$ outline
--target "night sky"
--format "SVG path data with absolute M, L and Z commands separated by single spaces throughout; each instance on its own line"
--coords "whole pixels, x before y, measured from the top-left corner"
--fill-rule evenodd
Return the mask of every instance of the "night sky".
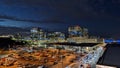
M 60 31 L 64 32 L 67 31 L 68 26 L 75 25 L 80 25 L 81 27 L 85 27 L 89 29 L 89 33 L 92 35 L 107 37 L 120 38 L 120 0 L 0 0 L 0 33 L 11 32 L 16 31 L 15 28 L 19 30 L 20 32 L 30 28 L 33 27 L 39 27 L 53 31 Z

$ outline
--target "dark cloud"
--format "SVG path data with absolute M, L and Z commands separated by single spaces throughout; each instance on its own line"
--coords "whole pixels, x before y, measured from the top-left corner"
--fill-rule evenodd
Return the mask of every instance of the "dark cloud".
M 6 21 L 3 19 L 6 19 L 16 21 L 22 21 L 27 22 L 40 23 L 63 23 L 64 21 L 61 17 L 61 19 L 58 17 L 53 17 L 48 19 L 40 20 L 42 21 L 38 20 L 26 19 L 22 19 L 15 17 L 4 15 L 0 15 L 0 21 Z
M 15 17 L 4 15 L 0 15 L 0 19 L 2 19 L 0 21 L 6 21 L 4 19 L 14 20 L 16 21 L 20 21 L 33 22 L 38 22 L 40 21 L 30 20 L 24 19 L 20 19 Z
M 30 31 L 28 29 L 24 29 L 15 27 L 6 27 L 0 26 L 0 32 L 1 30 L 0 35 L 13 34 L 21 33 L 28 32 Z
M 108 0 L 110 1 L 104 0 L 91 0 L 93 1 L 85 0 L 74 0 L 76 1 L 72 0 L 33 0 L 35 1 L 31 0 L 5 0 L 4 3 L 9 6 L 15 7 L 18 8 L 16 7 L 20 8 L 20 6 L 21 6 L 23 10 L 21 12 L 24 10 L 28 11 L 29 14 L 29 12 L 33 14 L 30 14 L 30 15 L 35 17 L 39 19 L 40 16 L 50 16 L 48 15 L 52 16 L 56 15 L 60 16 L 60 15 L 64 17 L 68 16 L 71 17 L 81 19 L 81 18 L 84 19 L 84 18 L 87 19 L 92 18 L 90 17 L 97 18 L 95 17 L 100 18 L 107 18 L 111 19 L 108 17 L 111 17 L 115 19 L 114 17 L 118 17 L 119 14 L 117 14 L 118 12 L 119 6 L 120 6 L 118 1 Z M 28 10 L 31 9 L 30 11 Z
M 38 13 L 38 15 L 42 14 L 43 15 L 47 15 L 47 16 L 51 14 L 54 16 L 54 14 L 58 14 L 57 15 L 61 14 L 63 16 L 69 16 L 80 19 L 83 18 L 87 19 L 87 17 L 89 18 L 93 17 L 94 18 L 98 17 L 99 19 L 99 17 L 102 18 L 106 18 L 113 17 L 111 18 L 118 17 L 119 14 L 117 14 L 120 10 L 119 11 L 120 6 L 118 1 L 108 0 L 110 1 L 104 0 L 91 0 L 93 1 L 85 0 L 74 0 L 76 1 L 70 0 L 65 0 L 67 1 L 62 0 L 58 1 L 59 0 L 33 0 L 35 1 L 31 0 L 16 0 L 18 1 L 14 0 L 7 0 L 5 1 L 6 5 L 23 6 L 23 7 L 27 6 L 28 9 L 32 8 L 33 10 L 37 10 L 32 14 L 37 15 Z M 53 11 L 51 11 L 47 9 L 51 9 Z M 53 12 L 53 13 L 50 12 L 54 11 Z M 28 8 L 29 7 L 31 8 Z M 42 8 L 44 9 L 41 9 Z M 54 13 L 55 12 L 57 13 Z
M 15 19 L 15 17 L 12 17 L 4 15 L 0 15 L 0 19 Z
M 2 20 L 1 18 L 0 22 L 4 22 L 6 20 Z
M 18 21 L 33 22 L 31 23 L 45 24 L 39 27 L 50 28 L 54 30 L 62 30 L 66 29 L 66 26 L 74 25 L 78 24 L 84 27 L 84 26 L 88 28 L 93 33 L 97 33 L 95 34 L 101 33 L 101 35 L 105 34 L 106 35 L 116 35 L 112 33 L 120 33 L 118 30 L 119 29 L 120 29 L 119 25 L 120 19 L 120 1 L 118 0 L 1 0 L 0 5 L 0 9 L 3 9 L 1 10 L 0 11 L 0 16 L 1 20 L 4 19 L 8 19 Z M 56 26 L 60 26 L 60 25 L 65 28 L 58 27 Z M 29 25 L 33 26 L 33 24 L 31 24 Z

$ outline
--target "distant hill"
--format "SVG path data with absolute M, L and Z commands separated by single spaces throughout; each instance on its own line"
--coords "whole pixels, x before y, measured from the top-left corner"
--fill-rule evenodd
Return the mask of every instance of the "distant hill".
M 0 26 L 0 35 L 13 34 L 26 32 L 29 32 L 29 29 L 25 29 L 16 27 L 6 27 Z

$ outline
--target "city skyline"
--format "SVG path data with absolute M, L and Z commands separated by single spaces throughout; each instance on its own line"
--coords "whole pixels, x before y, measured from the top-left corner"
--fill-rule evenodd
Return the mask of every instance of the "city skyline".
M 77 1 L 69 0 L 65 0 L 67 1 L 61 0 L 51 0 L 53 1 L 45 0 L 28 0 L 30 1 L 24 0 L 16 0 L 18 1 L 13 0 L 9 1 L 10 0 L 1 0 L 0 4 L 0 8 L 3 10 L 0 10 L 0 29 L 1 33 L 4 32 L 3 29 L 7 29 L 4 31 L 12 32 L 14 31 L 15 30 L 16 32 L 23 31 L 23 30 L 28 31 L 25 29 L 29 29 L 29 27 L 41 27 L 45 29 L 48 29 L 52 31 L 67 31 L 68 26 L 77 25 L 88 28 L 90 34 L 100 36 L 107 37 L 119 38 L 120 31 L 117 29 L 120 29 L 119 25 L 120 19 L 119 21 L 120 15 L 119 11 L 120 6 L 119 4 L 120 2 L 111 0 L 110 1 L 98 0 L 99 1 L 94 0 L 90 1 L 86 0 L 75 0 Z M 13 28 L 17 28 L 20 30 L 17 30 L 13 29 Z

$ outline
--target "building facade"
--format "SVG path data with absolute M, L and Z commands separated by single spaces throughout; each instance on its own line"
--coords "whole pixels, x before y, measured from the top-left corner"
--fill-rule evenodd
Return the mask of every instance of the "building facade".
M 30 30 L 31 34 L 31 38 L 34 40 L 42 40 L 46 39 L 46 32 L 42 31 L 44 30 L 40 28 L 33 28 Z
M 78 26 L 72 26 L 68 28 L 68 31 L 69 37 L 86 37 L 84 36 L 88 37 L 88 29 L 87 28 L 83 28 L 77 25 Z
M 50 41 L 56 41 L 57 42 L 65 40 L 65 34 L 61 32 L 52 32 L 47 34 L 47 39 Z

